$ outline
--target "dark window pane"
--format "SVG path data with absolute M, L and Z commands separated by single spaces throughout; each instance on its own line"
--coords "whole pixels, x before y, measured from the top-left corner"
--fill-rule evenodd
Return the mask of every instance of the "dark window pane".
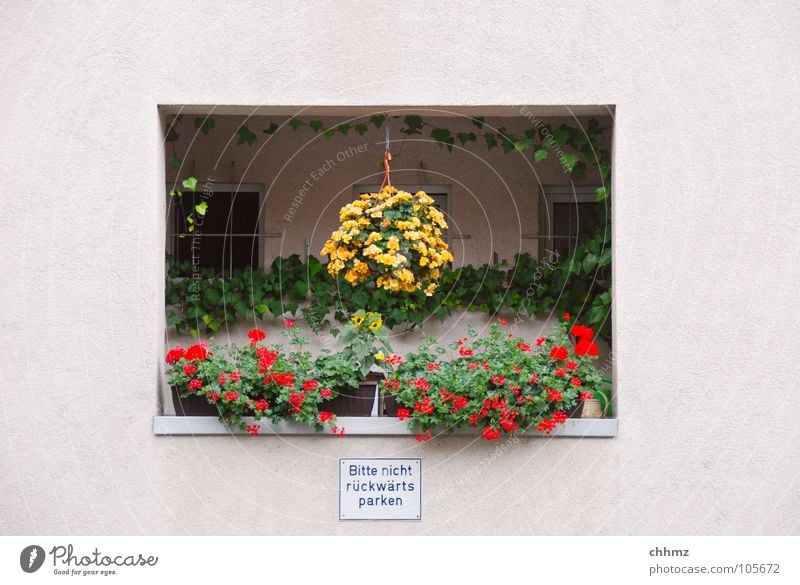
M 259 193 L 250 191 L 237 193 L 216 191 L 209 197 L 204 197 L 202 192 L 193 193 L 187 192 L 180 198 L 173 198 L 171 202 L 175 208 L 173 232 L 175 258 L 179 261 L 186 261 L 201 268 L 211 268 L 219 274 L 226 274 L 233 270 L 259 266 L 260 253 L 259 238 Z M 204 216 L 194 213 L 196 231 L 188 234 L 185 217 L 195 210 L 195 206 L 203 201 L 207 202 L 207 210 Z
M 593 202 L 579 203 L 570 202 L 566 203 L 553 203 L 553 226 L 554 246 L 560 257 L 564 257 L 570 253 L 580 241 L 593 234 L 598 220 L 598 207 L 603 204 Z

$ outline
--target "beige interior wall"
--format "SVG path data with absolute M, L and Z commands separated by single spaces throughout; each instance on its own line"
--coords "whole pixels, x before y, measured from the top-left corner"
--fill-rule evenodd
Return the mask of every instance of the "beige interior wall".
M 207 136 L 193 129 L 193 113 L 183 118 L 174 150 L 184 161 L 184 167 L 175 172 L 166 160 L 169 185 L 190 175 L 202 181 L 210 177 L 218 182 L 264 184 L 266 195 L 263 231 L 280 236 L 265 239 L 262 259 L 267 267 L 277 255 L 304 254 L 306 243 L 317 258 L 326 239 L 338 225 L 338 209 L 353 199 L 353 185 L 381 183 L 383 175 L 384 127 L 371 129 L 361 137 L 353 130 L 327 139 L 304 126 L 295 131 L 286 125 L 287 117 L 215 115 L 216 126 Z M 554 151 L 546 160 L 534 165 L 530 152 L 504 154 L 500 146 L 488 151 L 480 130 L 466 117 L 423 117 L 427 123 L 457 132 L 474 132 L 479 140 L 462 147 L 458 141 L 452 152 L 434 142 L 426 125 L 421 135 L 403 136 L 399 119 L 390 125 L 393 159 L 392 181 L 396 184 L 444 184 L 452 186 L 449 204 L 451 232 L 470 237 L 449 241 L 456 260 L 455 265 L 492 263 L 494 251 L 502 259 L 512 259 L 515 253 L 538 253 L 537 240 L 520 237 L 539 234 L 538 199 L 541 185 L 569 185 L 570 175 L 563 170 Z M 519 138 L 533 125 L 529 119 L 521 116 L 515 118 L 487 117 L 487 128 L 505 128 Z M 364 122 L 380 110 L 365 108 L 366 117 L 337 118 L 309 116 L 302 119 L 321 119 L 327 127 Z M 237 145 L 236 130 L 243 124 L 259 136 L 255 145 Z M 568 118 L 542 118 L 556 127 L 562 123 L 586 128 L 588 117 Z M 597 170 L 591 169 L 584 184 L 600 184 Z M 260 132 L 274 122 L 282 128 L 271 137 Z M 291 213 L 295 197 L 301 197 L 295 213 Z M 166 156 L 172 156 L 172 144 L 167 145 Z M 610 145 L 611 129 L 603 145 Z M 610 127 L 612 121 L 603 118 L 603 125 Z

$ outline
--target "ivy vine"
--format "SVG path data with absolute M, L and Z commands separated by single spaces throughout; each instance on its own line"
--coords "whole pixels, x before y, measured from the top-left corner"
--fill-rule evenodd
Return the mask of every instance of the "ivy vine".
M 521 315 L 533 315 L 554 309 L 572 312 L 610 342 L 611 336 L 611 305 L 610 202 L 611 151 L 599 145 L 606 129 L 594 117 L 581 129 L 564 124 L 555 127 L 541 122 L 517 135 L 505 128 L 489 129 L 483 117 L 470 118 L 475 131 L 458 131 L 430 124 L 417 114 L 390 118 L 401 122 L 399 132 L 406 136 L 427 135 L 451 153 L 457 141 L 463 148 L 472 143 L 483 143 L 489 152 L 497 147 L 505 153 L 529 155 L 535 165 L 555 155 L 563 169 L 579 182 L 585 180 L 588 168 L 597 168 L 603 185 L 596 190 L 596 201 L 606 201 L 594 233 L 580 242 L 568 257 L 551 266 L 542 266 L 527 254 L 518 255 L 510 265 L 467 267 L 443 272 L 440 290 L 432 297 L 412 293 L 390 294 L 383 291 L 369 291 L 329 277 L 318 259 L 311 257 L 305 264 L 297 255 L 275 260 L 269 270 L 242 270 L 223 280 L 208 270 L 196 279 L 182 278 L 190 267 L 177 263 L 169 268 L 166 291 L 168 325 L 199 335 L 201 327 L 213 333 L 224 324 L 255 317 L 301 313 L 315 329 L 324 326 L 326 317 L 332 310 L 336 320 L 343 322 L 355 310 L 366 307 L 384 314 L 388 325 L 418 326 L 429 314 L 444 320 L 456 307 L 493 314 L 505 311 Z M 290 118 L 286 125 L 294 131 L 305 128 L 327 139 L 353 132 L 363 137 L 371 128 L 380 129 L 390 117 L 379 113 L 360 123 L 344 123 L 329 127 L 318 119 Z M 178 114 L 167 121 L 164 141 L 172 146 L 170 165 L 178 170 L 183 162 L 174 149 L 184 117 Z M 254 146 L 260 135 L 245 123 L 236 130 L 237 146 Z M 212 116 L 198 116 L 193 119 L 194 128 L 206 136 L 217 126 Z M 205 203 L 187 216 L 187 232 L 193 232 L 194 215 L 208 212 Z M 261 133 L 270 137 L 281 128 L 272 121 Z M 194 192 L 197 182 L 192 176 L 182 182 L 183 188 Z M 172 190 L 170 196 L 183 196 L 181 190 Z M 311 294 L 315 302 L 304 303 Z

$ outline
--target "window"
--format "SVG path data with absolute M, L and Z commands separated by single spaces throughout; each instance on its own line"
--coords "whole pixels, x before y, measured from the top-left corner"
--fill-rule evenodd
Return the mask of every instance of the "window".
M 448 224 L 451 224 L 448 205 L 451 185 L 413 184 L 396 184 L 392 185 L 399 190 L 406 191 L 413 194 L 419 191 L 424 191 L 433 199 L 435 207 L 443 213 Z M 380 190 L 380 184 L 360 184 L 353 187 L 354 197 L 364 193 L 376 192 Z M 448 230 L 443 230 L 442 238 L 447 240 L 448 236 Z
M 261 247 L 263 234 L 260 216 L 264 190 L 263 185 L 253 184 L 242 184 L 198 183 L 195 193 L 182 189 L 183 196 L 170 197 L 169 232 L 167 236 L 168 252 L 178 261 L 189 262 L 201 268 L 212 268 L 217 274 L 228 275 L 234 270 L 260 266 Z M 196 210 L 196 206 L 207 203 L 207 211 L 202 217 Z M 186 217 L 193 212 L 193 224 L 186 221 Z M 188 231 L 191 225 L 195 226 L 194 232 Z
M 546 186 L 541 189 L 539 203 L 539 256 L 541 260 L 548 257 L 548 251 L 555 251 L 559 258 L 566 258 L 583 238 L 592 234 L 596 226 L 604 220 L 605 203 L 595 201 L 597 186 L 579 187 L 573 186 Z

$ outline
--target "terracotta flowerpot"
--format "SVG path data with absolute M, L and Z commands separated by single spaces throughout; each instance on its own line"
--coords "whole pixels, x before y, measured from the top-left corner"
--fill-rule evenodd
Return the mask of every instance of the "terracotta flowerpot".
M 182 398 L 176 387 L 171 387 L 173 405 L 177 416 L 210 416 L 219 417 L 219 412 L 216 406 L 210 403 L 204 396 L 192 395 Z

